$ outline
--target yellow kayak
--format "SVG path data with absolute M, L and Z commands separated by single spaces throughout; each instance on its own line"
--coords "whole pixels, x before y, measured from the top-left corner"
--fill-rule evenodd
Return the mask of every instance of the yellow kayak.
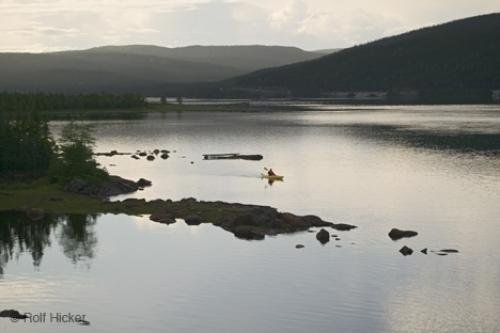
M 280 176 L 276 175 L 274 176 L 270 176 L 265 174 L 261 174 L 261 177 L 269 180 L 278 181 L 282 181 L 284 178 L 284 176 Z

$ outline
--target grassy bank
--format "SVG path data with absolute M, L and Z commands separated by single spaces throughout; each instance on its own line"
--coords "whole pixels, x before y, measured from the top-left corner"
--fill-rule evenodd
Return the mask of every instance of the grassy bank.
M 30 208 L 36 208 L 57 214 L 82 214 L 103 212 L 103 202 L 97 198 L 64 192 L 62 185 L 48 183 L 48 178 L 42 178 L 26 183 L 4 183 L 0 184 L 0 211 L 15 210 Z

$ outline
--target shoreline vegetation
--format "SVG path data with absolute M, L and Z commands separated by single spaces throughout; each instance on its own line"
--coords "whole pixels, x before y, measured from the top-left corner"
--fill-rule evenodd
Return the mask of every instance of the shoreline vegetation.
M 125 120 L 142 119 L 151 114 L 158 114 L 190 112 L 276 112 L 299 111 L 314 111 L 313 106 L 318 105 L 358 106 L 403 105 L 427 105 L 435 103 L 411 102 L 404 103 L 395 101 L 370 99 L 358 100 L 319 98 L 283 98 L 255 99 L 219 100 L 204 99 L 195 103 L 184 103 L 182 97 L 178 97 L 175 101 L 167 101 L 166 97 L 158 98 L 161 102 L 150 102 L 146 97 L 139 94 L 85 94 L 75 95 L 32 93 L 0 93 L 0 117 L 14 113 L 20 116 L 33 113 L 47 121 L 113 120 Z M 484 105 L 499 105 L 498 102 L 491 102 Z M 451 105 L 450 103 L 436 103 L 445 105 Z

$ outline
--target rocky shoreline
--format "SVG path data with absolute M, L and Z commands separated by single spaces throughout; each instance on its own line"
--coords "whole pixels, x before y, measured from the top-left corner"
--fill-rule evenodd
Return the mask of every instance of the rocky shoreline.
M 24 212 L 30 221 L 41 221 L 45 215 L 59 215 L 80 213 L 87 214 L 107 214 L 149 215 L 150 220 L 158 223 L 169 224 L 175 223 L 177 219 L 182 219 L 189 225 L 198 225 L 202 223 L 210 223 L 234 234 L 237 238 L 251 240 L 261 240 L 268 236 L 305 231 L 314 227 L 320 227 L 329 228 L 340 231 L 348 231 L 356 228 L 356 226 L 342 223 L 332 223 L 312 215 L 300 216 L 286 212 L 280 212 L 273 207 L 216 201 L 199 201 L 193 198 L 182 199 L 178 201 L 166 200 L 159 200 L 147 201 L 143 199 L 127 199 L 120 201 L 110 201 L 109 197 L 125 194 L 133 193 L 153 184 L 144 178 L 136 182 L 115 176 L 111 176 L 102 181 L 94 182 L 81 179 L 73 179 L 61 188 L 53 187 L 51 192 L 42 192 L 38 194 L 32 190 L 25 190 L 25 193 L 16 192 L 6 193 L 10 196 L 24 197 L 12 209 Z
M 290 213 L 283 213 L 274 208 L 266 206 L 250 205 L 235 203 L 199 201 L 193 198 L 189 198 L 178 201 L 164 200 L 147 201 L 139 199 L 131 199 L 115 202 L 109 202 L 104 205 L 110 212 L 124 210 L 150 212 L 150 221 L 167 224 L 175 223 L 176 219 L 184 219 L 188 225 L 198 225 L 202 223 L 211 223 L 233 233 L 237 238 L 251 240 L 261 240 L 268 236 L 305 231 L 313 227 L 328 227 L 336 230 L 347 231 L 357 228 L 356 226 L 347 224 L 337 224 L 325 221 L 314 215 L 300 216 Z
M 175 223 L 181 218 L 187 225 L 199 225 L 203 223 L 210 223 L 232 233 L 237 238 L 248 240 L 262 240 L 269 236 L 307 231 L 316 233 L 316 239 L 324 245 L 332 238 L 336 241 L 340 240 L 339 235 L 329 233 L 326 229 L 341 231 L 349 231 L 358 227 L 354 225 L 330 222 L 313 215 L 301 216 L 286 212 L 280 212 L 274 207 L 217 201 L 199 201 L 193 197 L 177 201 L 163 200 L 126 199 L 121 201 L 109 201 L 110 196 L 132 193 L 151 185 L 150 181 L 142 178 L 137 182 L 110 175 L 105 181 L 91 182 L 80 179 L 74 179 L 62 187 L 41 185 L 41 188 L 27 187 L 1 192 L 0 195 L 4 195 L 4 200 L 0 202 L 0 210 L 23 211 L 28 219 L 35 222 L 43 220 L 46 215 L 89 214 L 123 214 L 139 216 L 148 216 L 151 221 L 168 225 Z M 405 238 L 417 237 L 418 231 L 393 229 L 387 234 L 394 243 Z M 459 253 L 456 249 L 432 250 L 425 248 L 419 251 L 423 254 L 433 253 L 440 256 Z M 404 245 L 399 252 L 406 257 L 416 252 Z M 301 244 L 296 244 L 298 250 L 305 247 Z M 318 232 L 310 228 L 323 228 Z M 337 243 L 335 247 L 342 247 Z

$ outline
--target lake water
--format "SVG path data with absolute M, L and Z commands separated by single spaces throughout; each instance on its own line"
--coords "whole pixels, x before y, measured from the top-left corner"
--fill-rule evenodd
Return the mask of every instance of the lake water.
M 91 326 L 49 323 L 39 324 L 0 320 L 0 331 L 11 332 L 421 332 L 500 332 L 500 106 L 369 107 L 316 105 L 317 111 L 257 113 L 176 113 L 150 116 L 142 120 L 95 122 L 98 151 L 123 151 L 166 149 L 173 151 L 169 160 L 136 161 L 127 156 L 103 157 L 98 160 L 113 174 L 135 179 L 143 177 L 153 181 L 152 187 L 127 197 L 216 200 L 268 205 L 297 214 L 315 214 L 328 221 L 355 224 L 359 229 L 338 234 L 341 239 L 322 246 L 310 232 L 270 237 L 263 241 L 244 241 L 213 225 L 188 226 L 181 220 L 170 226 L 150 222 L 148 218 L 119 215 L 51 217 L 40 223 L 27 223 L 23 217 L 12 213 L 0 213 L 0 307 L 32 312 L 85 314 Z M 202 153 L 243 153 L 264 155 L 264 161 L 202 161 Z M 393 242 L 386 234 L 394 227 L 419 231 L 418 237 Z M 259 177 L 264 166 L 284 175 L 286 181 L 270 185 Z M 444 256 L 419 253 L 422 248 L 433 250 L 452 248 L 461 252 Z M 398 251 L 404 244 L 414 249 L 413 256 L 403 257 Z M 53 123 L 53 128 L 58 131 L 64 123 Z M 303 250 L 294 249 L 298 243 L 306 245 Z

